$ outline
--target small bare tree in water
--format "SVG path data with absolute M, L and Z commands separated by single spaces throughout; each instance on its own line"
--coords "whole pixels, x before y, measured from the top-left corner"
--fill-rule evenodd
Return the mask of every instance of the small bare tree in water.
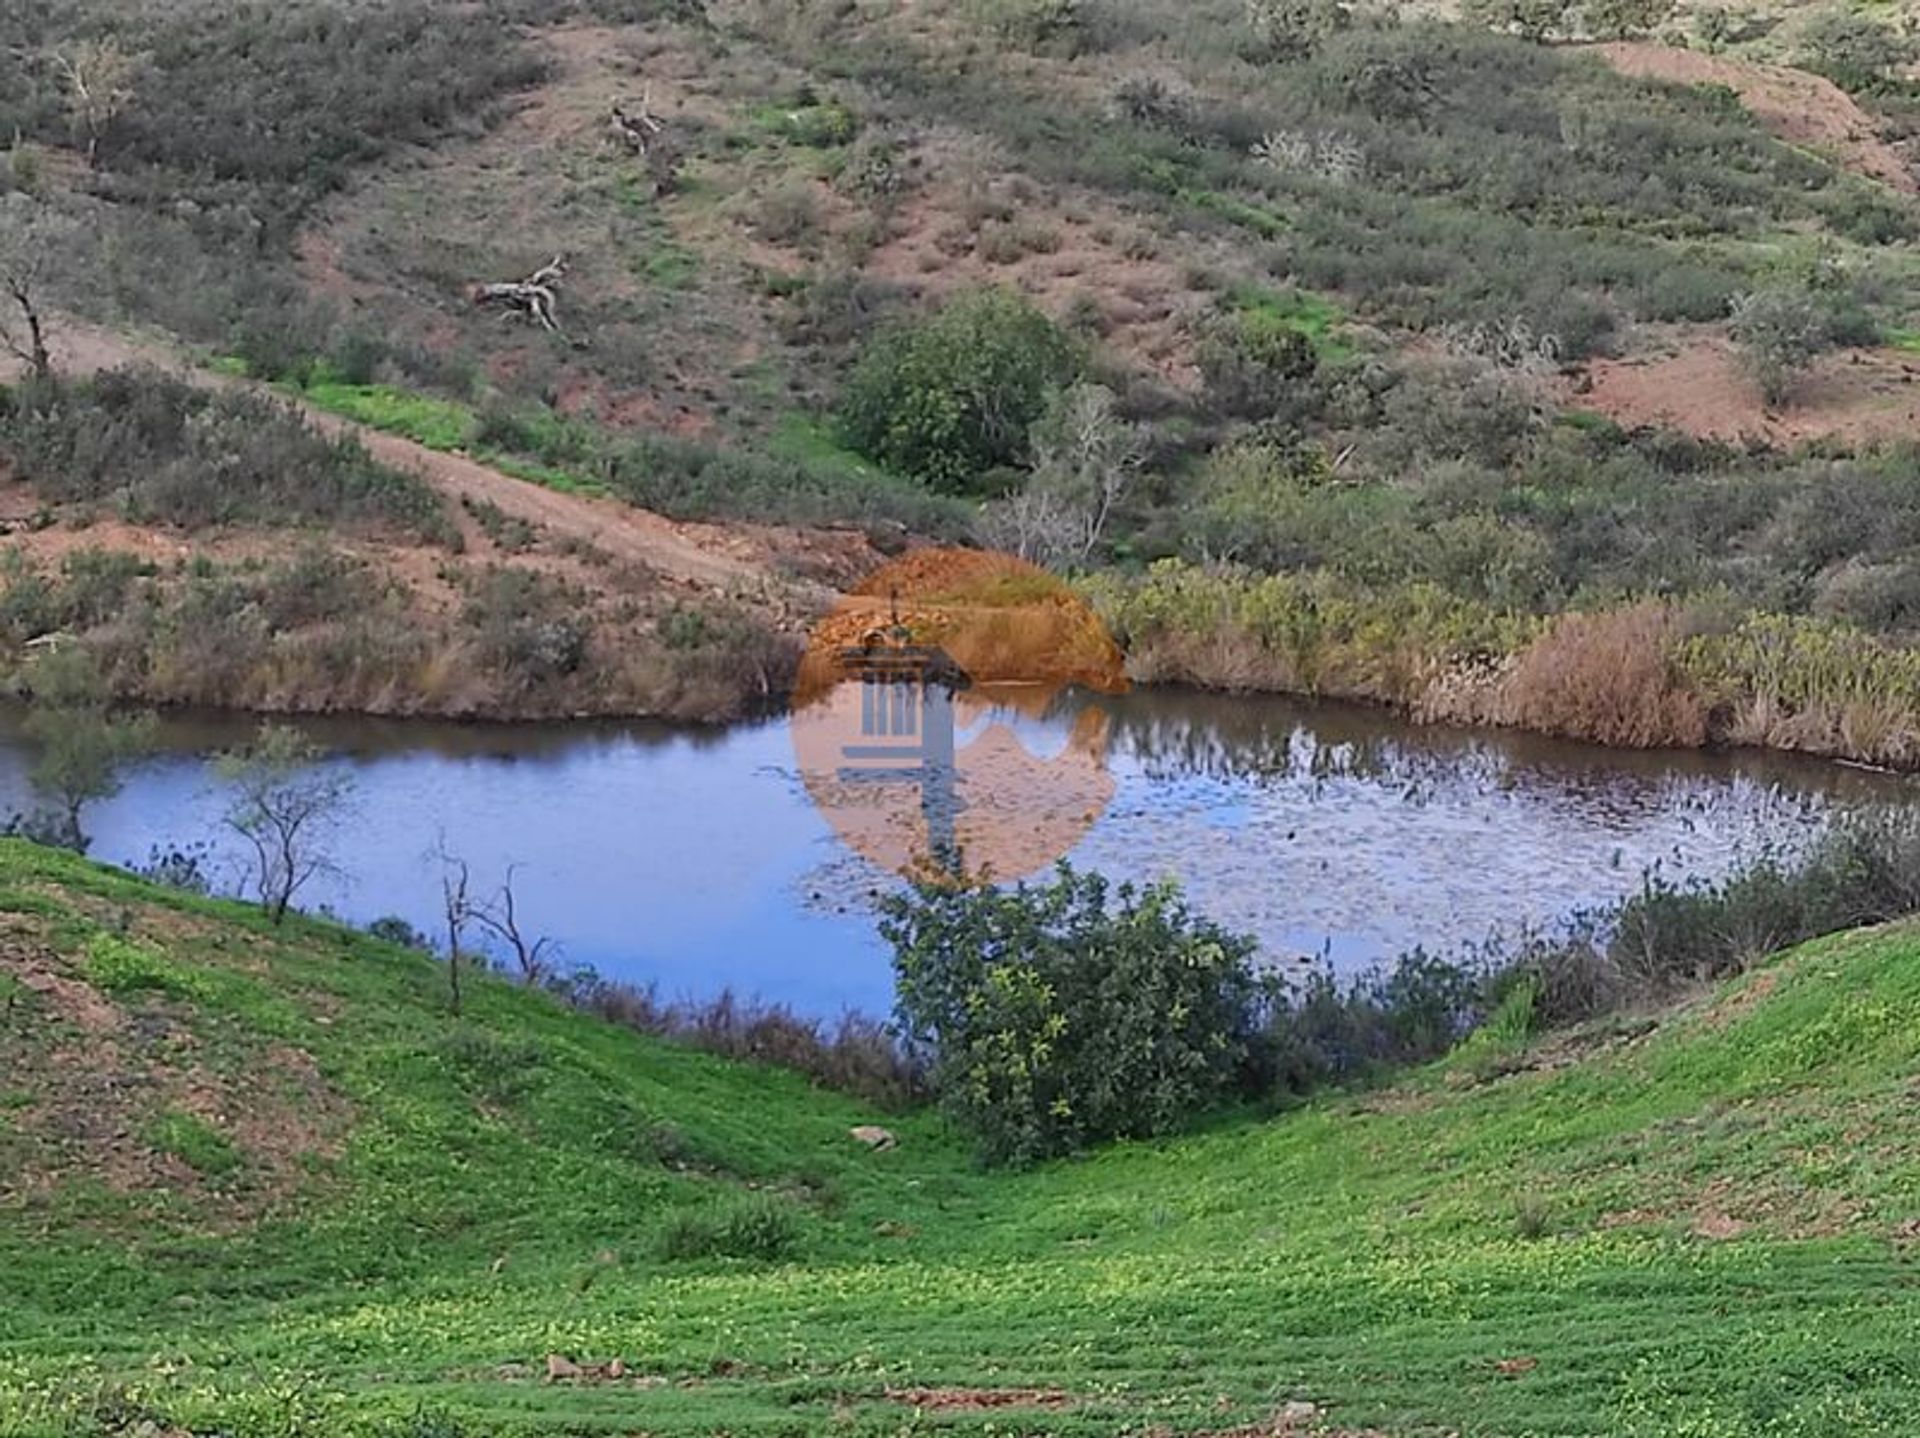
M 330 833 L 348 804 L 353 784 L 349 776 L 317 767 L 323 753 L 298 730 L 284 725 L 264 724 L 249 745 L 221 757 L 215 770 L 234 792 L 224 822 L 246 841 L 252 852 L 248 882 L 275 925 L 281 923 L 296 894 L 317 875 L 337 869 L 326 849 Z

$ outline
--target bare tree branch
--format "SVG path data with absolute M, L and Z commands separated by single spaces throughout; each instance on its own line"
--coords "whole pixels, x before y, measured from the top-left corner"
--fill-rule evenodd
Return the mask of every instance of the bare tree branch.
M 38 381 L 51 379 L 52 363 L 49 340 L 48 281 L 66 243 L 65 225 L 44 201 L 23 194 L 0 200 L 0 348 L 25 365 Z
M 631 152 L 644 157 L 649 153 L 655 141 L 665 130 L 665 123 L 652 114 L 650 107 L 651 91 L 650 86 L 643 94 L 637 110 L 629 111 L 623 101 L 615 101 L 611 108 L 609 125 L 616 142 Z
M 557 292 L 566 274 L 565 256 L 557 255 L 522 281 L 482 284 L 472 287 L 471 296 L 475 304 L 501 307 L 505 312 L 522 314 L 551 332 L 560 332 L 556 316 Z
M 505 880 L 491 903 L 474 907 L 473 918 L 511 949 L 523 983 L 531 987 L 543 981 L 550 971 L 552 958 L 557 947 L 551 937 L 541 936 L 529 940 L 520 927 L 514 888 L 514 875 L 518 866 L 510 864 Z
M 470 895 L 470 870 L 465 860 L 449 853 L 443 832 L 437 841 L 434 853 L 440 864 L 444 922 L 446 927 L 451 1005 L 452 1011 L 458 1016 L 462 1007 L 461 962 L 462 958 L 462 939 L 467 925 L 477 917 L 477 907 Z

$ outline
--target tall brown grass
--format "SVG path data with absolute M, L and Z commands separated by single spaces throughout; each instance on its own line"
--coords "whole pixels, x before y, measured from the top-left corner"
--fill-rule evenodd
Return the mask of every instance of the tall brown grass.
M 1506 724 L 1623 748 L 1698 747 L 1709 739 L 1707 707 L 1674 666 L 1675 648 L 1684 635 L 1682 616 L 1669 606 L 1649 603 L 1609 612 L 1562 615 L 1520 655 L 1500 687 L 1500 716 Z

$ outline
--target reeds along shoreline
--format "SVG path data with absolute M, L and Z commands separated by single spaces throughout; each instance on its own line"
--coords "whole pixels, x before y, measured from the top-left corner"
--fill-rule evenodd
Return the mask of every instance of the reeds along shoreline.
M 1133 682 L 1357 700 L 1394 707 L 1416 722 L 1502 725 L 1619 748 L 1751 746 L 1920 770 L 1920 652 L 1825 618 L 1731 611 L 1724 601 L 1637 601 L 1544 617 L 1498 610 L 1423 584 L 1365 591 L 1322 574 L 1268 576 L 1168 564 L 1139 577 L 1094 576 L 1083 587 L 1124 652 Z M 778 705 L 794 683 L 799 641 L 735 605 L 649 617 L 614 615 L 561 591 L 524 594 L 484 577 L 459 611 L 430 614 L 404 586 L 383 583 L 338 556 L 308 554 L 262 568 L 155 575 L 110 556 L 74 556 L 59 574 L 13 564 L 0 577 L 0 618 L 13 639 L 15 686 L 26 687 L 29 636 L 58 631 L 93 650 L 114 693 L 124 702 L 288 713 L 346 713 L 519 721 L 638 717 L 721 724 Z
M 1422 584 L 1363 592 L 1324 575 L 1268 576 L 1205 570 L 1169 562 L 1136 579 L 1101 578 L 1088 583 L 1091 595 L 1125 650 L 1135 682 L 1357 700 L 1394 706 L 1418 722 L 1497 725 L 1622 748 L 1697 747 L 1720 744 L 1770 748 L 1902 769 L 1920 769 L 1920 652 L 1823 618 L 1729 611 L 1723 602 L 1646 600 L 1544 617 L 1500 612 Z

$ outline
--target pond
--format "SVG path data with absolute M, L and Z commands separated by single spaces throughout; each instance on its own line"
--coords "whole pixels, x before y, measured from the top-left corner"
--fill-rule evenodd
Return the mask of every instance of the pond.
M 1678 878 L 1716 876 L 1767 849 L 1804 845 L 1841 809 L 1903 799 L 1905 778 L 1757 753 L 1626 753 L 1502 732 L 1412 727 L 1379 710 L 1148 690 L 1119 697 L 1068 695 L 1037 715 L 1003 707 L 962 716 L 962 738 L 999 724 L 1036 755 L 1056 754 L 1099 708 L 1112 796 L 1073 844 L 1071 860 L 1124 879 L 1180 878 L 1196 907 L 1227 926 L 1253 933 L 1276 963 L 1315 960 L 1348 971 L 1419 946 L 1442 951 L 1562 919 L 1632 891 L 1650 870 Z M 726 987 L 822 1016 L 890 1008 L 889 954 L 874 932 L 873 898 L 898 882 L 854 853 L 803 784 L 785 719 L 696 731 L 652 724 L 489 725 L 331 718 L 303 724 L 353 779 L 353 799 L 329 843 L 340 872 L 318 878 L 300 901 L 360 923 L 395 914 L 430 932 L 438 926 L 438 846 L 465 858 L 479 887 L 496 886 L 511 868 L 525 926 L 558 940 L 566 961 L 676 997 L 708 997 Z M 247 737 L 247 720 L 178 714 L 163 721 L 161 750 L 128 774 L 123 792 L 87 813 L 96 858 L 138 865 L 157 847 L 209 843 L 211 871 L 226 885 L 239 882 L 239 851 L 221 824 L 225 797 L 206 756 Z M 0 723 L 0 809 L 29 808 L 31 752 L 12 717 Z

